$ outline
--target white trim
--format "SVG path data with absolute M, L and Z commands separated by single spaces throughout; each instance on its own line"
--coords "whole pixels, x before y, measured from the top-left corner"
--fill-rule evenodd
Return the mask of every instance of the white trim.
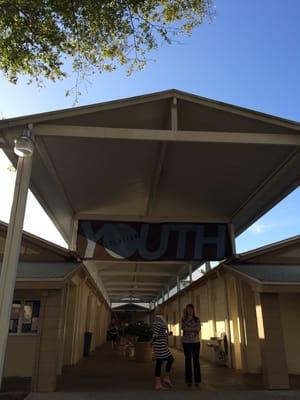
M 175 273 L 163 272 L 157 271 L 147 272 L 143 272 L 123 271 L 101 271 L 101 269 L 98 273 L 101 275 L 99 276 L 132 276 L 130 277 L 139 276 L 150 276 L 159 277 L 157 276 L 164 277 L 175 277 L 178 275 Z
M 107 292 L 110 293 L 116 293 L 120 292 L 122 293 L 127 291 L 136 293 L 134 292 L 149 293 L 155 293 L 161 290 L 158 288 L 133 288 L 129 286 L 128 287 L 112 288 L 108 288 L 106 287 Z
M 227 217 L 206 217 L 202 218 L 196 217 L 167 217 L 169 216 L 161 217 L 154 216 L 136 215 L 107 215 L 92 213 L 88 211 L 84 211 L 76 214 L 76 218 L 79 220 L 91 220 L 98 221 L 96 220 L 111 221 L 118 221 L 127 222 L 127 221 L 160 223 L 166 223 L 170 222 L 179 223 L 215 223 L 226 224 L 230 223 L 230 219 Z
M 128 286 L 141 286 L 139 287 L 148 286 L 164 286 L 165 284 L 161 282 L 139 282 L 113 281 L 108 281 L 113 283 L 106 283 L 104 280 L 104 284 L 107 290 L 108 289 L 109 289 L 117 287 Z

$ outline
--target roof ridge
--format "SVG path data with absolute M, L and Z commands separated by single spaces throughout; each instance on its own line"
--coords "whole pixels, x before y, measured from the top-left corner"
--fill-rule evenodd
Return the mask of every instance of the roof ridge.
M 161 100 L 174 97 L 175 96 L 182 100 L 201 103 L 202 105 L 214 107 L 235 114 L 243 114 L 249 118 L 259 118 L 266 119 L 268 123 L 280 125 L 284 124 L 288 124 L 290 129 L 300 130 L 300 122 L 292 120 L 286 118 L 265 113 L 255 110 L 229 103 L 209 98 L 192 93 L 176 89 L 168 89 L 165 90 L 127 97 L 74 107 L 59 109 L 38 113 L 4 119 L 0 121 L 0 128 L 6 128 L 33 122 L 36 120 L 46 121 L 62 117 L 62 118 L 71 116 L 75 114 L 77 115 L 82 113 L 87 114 L 102 110 L 98 108 L 112 109 L 118 106 L 123 107 L 129 106 L 131 103 L 151 101 L 151 99 Z

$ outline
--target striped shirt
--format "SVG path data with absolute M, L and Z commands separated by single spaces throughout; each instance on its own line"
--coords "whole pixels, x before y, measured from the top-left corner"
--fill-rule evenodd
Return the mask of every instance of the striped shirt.
M 168 358 L 171 354 L 171 353 L 168 347 L 168 330 L 166 325 L 159 319 L 157 319 L 153 324 L 152 328 L 153 332 L 153 346 L 156 360 L 157 359 L 164 359 Z
M 200 319 L 196 317 L 195 317 L 191 319 L 182 319 L 182 323 L 181 328 L 183 332 L 182 339 L 182 343 L 197 343 L 200 341 L 199 336 L 199 332 L 201 328 Z

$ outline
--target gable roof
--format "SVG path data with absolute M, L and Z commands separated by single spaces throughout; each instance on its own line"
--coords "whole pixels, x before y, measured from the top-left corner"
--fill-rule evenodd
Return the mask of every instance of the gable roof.
M 30 281 L 41 280 L 45 281 L 58 280 L 64 280 L 68 278 L 68 276 L 73 275 L 80 267 L 80 263 L 66 262 L 65 263 L 57 262 L 48 263 L 36 262 L 32 263 L 28 262 L 21 262 L 18 264 L 17 275 L 17 281 Z M 0 265 L 0 273 L 2 266 L 2 262 Z
M 70 245 L 74 236 L 74 219 L 94 219 L 119 221 L 182 222 L 215 222 L 230 223 L 235 234 L 240 233 L 294 189 L 300 183 L 300 124 L 295 122 L 175 90 L 161 92 L 87 106 L 0 121 L 0 134 L 6 143 L 5 152 L 14 164 L 17 159 L 13 152 L 14 139 L 19 136 L 26 124 L 33 124 L 35 147 L 31 177 L 31 189 Z M 178 274 L 188 270 L 188 263 L 177 266 L 176 271 L 171 264 L 162 267 L 173 269 L 163 278 L 158 276 L 156 294 L 144 289 L 146 282 L 140 282 L 140 287 L 136 287 L 136 294 L 145 292 L 144 300 L 160 295 L 159 285 L 170 286 Z M 155 266 L 141 264 L 134 266 L 115 262 L 114 268 L 127 272 L 132 279 L 143 274 L 155 273 Z M 101 275 L 104 264 L 94 262 L 95 270 Z M 131 283 L 123 298 L 134 293 Z M 104 278 L 110 271 L 103 271 Z
M 49 261 L 63 261 L 72 260 L 76 259 L 76 255 L 69 250 L 56 244 L 39 237 L 30 233 L 23 231 L 21 244 L 20 261 L 43 261 L 41 262 Z M 0 261 L 3 255 L 5 243 L 7 232 L 8 224 L 0 220 Z
M 59 119 L 66 119 L 79 116 L 83 117 L 84 115 L 130 107 L 134 106 L 138 104 L 149 103 L 171 99 L 175 97 L 180 101 L 185 102 L 231 114 L 245 118 L 250 118 L 268 124 L 273 124 L 285 128 L 300 131 L 300 123 L 295 121 L 249 109 L 235 105 L 226 103 L 175 89 L 171 89 L 163 91 L 157 92 L 115 100 L 88 105 L 53 111 L 5 119 L 0 121 L 0 128 L 13 127 L 26 124 L 35 123 L 48 122 Z M 263 127 L 267 126 L 262 124 Z M 223 128 L 222 130 L 227 130 Z
M 234 265 L 230 265 L 230 268 L 260 282 L 265 284 L 270 283 L 287 283 L 300 284 L 300 265 L 281 265 L 275 264 L 271 265 L 265 264 L 260 265 L 254 264 L 236 264 Z
M 294 253 L 295 249 L 298 250 L 298 259 L 295 255 L 295 264 L 300 263 L 300 235 L 298 235 L 293 237 L 276 242 L 267 245 L 236 255 L 236 259 L 240 262 L 251 263 L 266 263 L 268 258 L 272 263 L 281 263 L 280 257 L 286 256 L 290 253 Z

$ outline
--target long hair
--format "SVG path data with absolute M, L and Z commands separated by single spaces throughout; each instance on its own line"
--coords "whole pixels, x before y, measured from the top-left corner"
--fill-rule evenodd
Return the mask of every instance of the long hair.
M 187 304 L 184 310 L 183 318 L 184 320 L 188 319 L 188 315 L 187 308 L 191 308 L 193 311 L 193 319 L 197 319 L 196 315 L 195 314 L 195 308 L 193 304 Z
M 159 321 L 163 322 L 164 326 L 165 324 L 167 328 L 167 323 L 163 315 L 159 314 L 156 314 L 155 317 L 155 321 Z

